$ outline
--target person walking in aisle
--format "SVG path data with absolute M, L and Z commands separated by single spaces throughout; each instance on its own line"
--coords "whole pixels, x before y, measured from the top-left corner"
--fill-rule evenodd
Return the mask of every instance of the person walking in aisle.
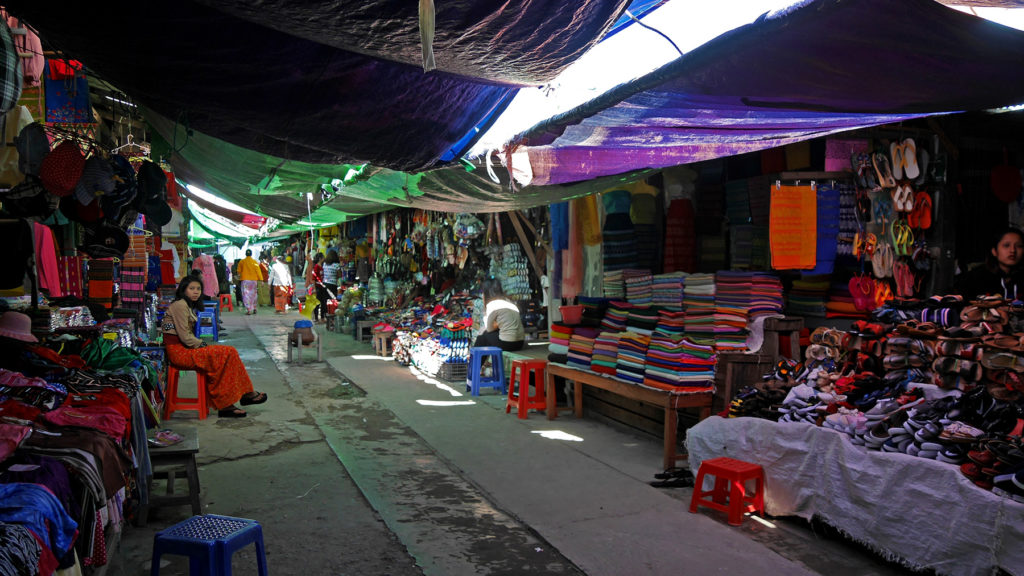
M 325 296 L 328 298 L 338 298 L 338 280 L 341 268 L 339 255 L 337 251 L 332 250 L 328 252 L 323 264 L 323 284 L 326 292 Z M 324 304 L 324 310 L 326 313 L 326 299 L 322 301 Z
M 246 311 L 246 315 L 256 314 L 257 308 L 257 283 L 266 280 L 258 262 L 253 258 L 251 249 L 247 249 L 245 253 L 245 258 L 238 262 L 238 277 L 241 283 L 242 301 Z
M 287 310 L 287 306 L 290 302 L 291 290 L 293 286 L 293 282 L 289 265 L 286 261 L 286 256 L 282 255 L 278 256 L 271 268 L 268 281 L 274 294 L 275 313 L 284 314 Z

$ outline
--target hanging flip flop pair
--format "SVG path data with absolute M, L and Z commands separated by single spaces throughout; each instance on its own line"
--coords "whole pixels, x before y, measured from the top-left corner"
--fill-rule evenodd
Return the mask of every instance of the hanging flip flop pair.
M 908 223 L 911 228 L 926 230 L 930 228 L 932 224 L 932 203 L 930 195 L 925 191 L 921 190 L 916 193 L 913 210 L 908 213 Z

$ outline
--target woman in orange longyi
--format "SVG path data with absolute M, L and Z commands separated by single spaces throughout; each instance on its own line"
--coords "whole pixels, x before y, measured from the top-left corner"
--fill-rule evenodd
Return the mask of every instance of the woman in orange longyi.
M 165 349 L 169 363 L 180 370 L 195 370 L 204 373 L 207 378 L 207 391 L 212 403 L 218 410 L 218 415 L 222 417 L 244 417 L 247 413 L 234 404 L 239 401 L 242 405 L 260 404 L 267 400 L 267 394 L 254 391 L 251 380 L 235 348 L 225 345 L 209 344 L 194 335 L 197 318 L 196 312 L 202 310 L 203 283 L 196 276 L 186 276 L 178 285 L 174 300 L 167 310 L 162 326 Z

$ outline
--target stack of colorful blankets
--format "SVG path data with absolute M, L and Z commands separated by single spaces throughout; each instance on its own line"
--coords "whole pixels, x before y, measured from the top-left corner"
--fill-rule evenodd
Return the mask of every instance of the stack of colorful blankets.
M 605 297 L 611 299 L 620 299 L 626 297 L 625 290 L 623 272 L 622 270 L 606 271 L 603 276 L 603 292 Z
M 570 339 L 568 355 L 566 364 L 570 367 L 587 370 L 591 369 L 592 357 L 596 339 L 600 332 L 597 328 L 576 327 Z
M 615 375 L 618 379 L 635 384 L 644 383 L 645 361 L 651 337 L 631 332 L 626 332 L 621 335 L 618 345 L 618 353 L 616 363 L 616 371 Z
M 570 339 L 574 331 L 574 327 L 556 322 L 550 324 L 549 333 L 549 353 L 561 356 L 567 355 L 569 350 Z
M 746 351 L 746 343 L 748 315 L 752 300 L 752 274 L 747 272 L 720 271 L 716 274 L 715 287 L 715 324 L 714 329 L 716 349 L 720 351 Z
M 622 332 L 603 332 L 595 339 L 591 364 L 591 370 L 594 372 L 609 375 L 615 375 L 618 352 L 619 340 L 621 336 Z
M 652 277 L 649 270 L 628 269 L 623 271 L 623 275 L 626 292 L 626 299 L 632 304 L 639 306 L 645 306 L 650 304 L 652 299 Z
M 657 309 L 645 306 L 642 307 L 638 306 L 629 309 L 626 325 L 626 330 L 642 335 L 649 336 L 653 333 L 659 322 L 660 315 Z
M 612 301 L 609 305 L 601 322 L 600 326 L 603 330 L 617 332 L 625 331 L 629 312 L 632 307 L 629 303 L 621 301 Z
M 686 335 L 693 341 L 703 345 L 713 345 L 715 340 L 715 274 L 693 274 L 688 276 L 684 298 Z
M 659 336 L 673 338 L 679 338 L 683 336 L 685 332 L 685 312 L 675 312 L 662 310 L 659 314 L 658 322 L 653 334 L 655 336 Z
M 675 311 L 681 310 L 684 294 L 686 278 L 687 274 L 683 272 L 677 272 L 668 274 L 654 275 L 652 278 L 652 305 Z
M 680 339 L 655 336 L 651 338 L 645 360 L 644 385 L 665 390 L 676 391 L 712 388 L 714 384 L 716 357 L 711 346 L 699 345 L 685 338 Z

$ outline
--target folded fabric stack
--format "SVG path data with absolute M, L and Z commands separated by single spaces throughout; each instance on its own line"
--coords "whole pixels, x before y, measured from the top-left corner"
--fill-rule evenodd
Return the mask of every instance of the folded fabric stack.
M 639 384 L 644 381 L 645 361 L 650 340 L 650 336 L 625 331 L 621 336 L 618 346 L 618 353 L 616 361 L 616 377 L 627 382 Z
M 603 276 L 603 291 L 605 298 L 612 299 L 620 299 L 626 296 L 622 270 L 606 271 Z
M 654 275 L 652 278 L 652 305 L 672 310 L 681 310 L 687 273 L 683 272 L 677 272 L 668 274 Z
M 766 227 L 769 225 L 770 211 L 770 201 L 772 180 L 770 176 L 759 176 L 747 179 L 748 193 L 749 197 L 750 221 L 754 225 Z
M 626 325 L 626 330 L 649 337 L 657 326 L 659 319 L 659 313 L 657 309 L 645 306 L 637 306 L 629 310 Z
M 598 329 L 585 327 L 576 327 L 570 339 L 567 362 L 568 366 L 590 370 L 596 338 L 600 333 Z
M 652 297 L 652 277 L 649 270 L 628 269 L 623 271 L 623 275 L 626 292 L 626 298 L 631 304 L 638 305 L 650 305 Z
M 620 301 L 612 301 L 605 313 L 600 326 L 603 330 L 610 331 L 620 332 L 625 330 L 629 312 L 632 307 L 628 302 Z
M 571 336 L 574 331 L 574 327 L 556 322 L 550 324 L 549 333 L 549 353 L 563 355 L 567 354 Z
M 605 298 L 600 298 L 581 296 L 577 296 L 578 303 L 584 307 L 581 321 L 581 325 L 586 326 L 595 327 L 599 326 L 604 317 L 610 301 Z
M 677 312 L 662 310 L 659 314 L 659 319 L 653 334 L 655 336 L 674 338 L 679 338 L 683 336 L 685 332 L 685 312 Z
M 602 332 L 595 341 L 591 363 L 591 371 L 598 373 L 612 375 L 616 375 L 616 365 L 618 353 L 618 348 L 621 332 Z
M 651 337 L 645 362 L 644 385 L 667 390 L 706 388 L 713 387 L 715 372 L 716 357 L 711 346 L 703 346 L 686 339 L 659 337 Z
M 787 312 L 796 315 L 802 316 L 825 317 L 826 313 L 825 301 L 827 292 L 829 288 L 829 281 L 827 277 L 805 277 L 794 281 L 791 289 L 788 295 Z
M 715 322 L 714 329 L 716 349 L 722 351 L 746 350 L 746 341 L 748 317 L 748 311 L 751 304 L 752 274 L 748 272 L 721 271 L 716 274 L 715 295 Z
M 694 341 L 704 345 L 714 345 L 715 299 L 715 274 L 692 274 L 687 279 L 686 290 L 684 296 L 684 306 L 686 313 L 684 322 L 687 336 Z
M 716 270 L 729 268 L 726 256 L 727 247 L 725 235 L 720 233 L 713 235 L 702 235 L 698 236 L 699 252 L 698 250 L 699 265 L 704 269 L 709 269 Z
M 760 316 L 780 314 L 784 307 L 783 288 L 780 278 L 772 274 L 761 272 L 754 272 L 751 276 L 751 300 L 748 314 L 751 320 Z
M 754 245 L 755 227 L 749 224 L 730 225 L 729 243 L 730 268 L 736 270 L 747 270 L 751 268 L 753 264 L 753 253 Z
M 746 180 L 732 180 L 725 185 L 725 213 L 730 225 L 730 230 L 734 230 L 737 225 L 749 224 L 751 217 L 750 196 Z

